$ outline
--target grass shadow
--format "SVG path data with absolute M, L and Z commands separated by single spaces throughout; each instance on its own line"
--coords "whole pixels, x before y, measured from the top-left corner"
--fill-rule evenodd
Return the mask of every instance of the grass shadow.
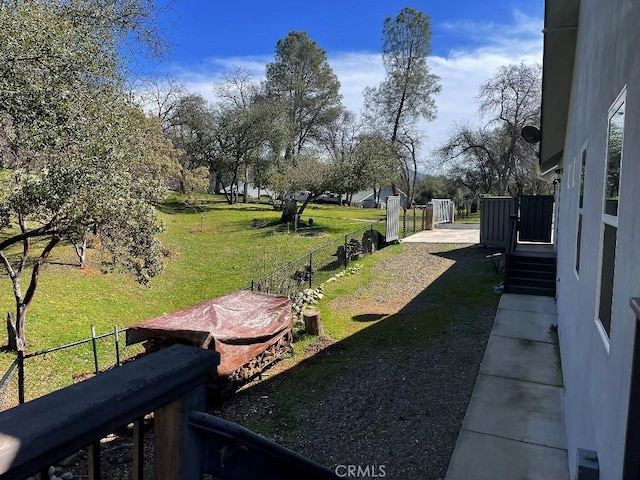
M 352 316 L 353 321 L 359 322 L 363 322 L 367 323 L 370 322 L 374 322 L 382 319 L 388 315 L 382 314 L 360 314 L 362 315 L 357 315 L 353 317 Z

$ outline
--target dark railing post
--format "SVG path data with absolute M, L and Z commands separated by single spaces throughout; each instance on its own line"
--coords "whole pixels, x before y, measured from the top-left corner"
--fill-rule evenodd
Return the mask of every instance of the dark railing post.
M 120 367 L 120 361 L 119 340 L 119 333 L 117 325 L 115 325 L 114 328 L 115 347 L 116 361 L 116 366 Z
M 95 374 L 97 375 L 99 372 L 99 366 L 97 352 L 96 338 L 95 327 L 94 325 L 91 326 L 92 344 L 94 360 Z
M 517 214 L 510 214 L 509 219 L 510 225 L 508 243 L 506 249 L 506 253 L 509 254 L 513 253 L 516 249 L 517 245 L 518 223 L 519 219 Z
M 203 477 L 204 448 L 199 433 L 189 426 L 189 414 L 193 411 L 203 411 L 205 406 L 206 389 L 204 383 L 165 406 L 154 412 L 154 427 L 155 431 L 154 448 L 154 479 L 159 480 L 190 479 Z
M 143 480 L 144 476 L 144 416 L 134 422 L 133 437 L 133 480 Z
M 309 288 L 312 288 L 313 267 L 312 258 L 312 253 L 309 253 Z
M 25 386 L 24 363 L 24 352 L 20 349 L 18 352 L 18 394 L 19 404 L 25 403 Z
M 348 243 L 347 242 L 348 237 L 349 236 L 345 235 L 344 240 L 344 267 L 347 268 L 348 264 L 348 256 L 347 247 Z
M 253 293 L 254 289 L 254 280 L 252 280 L 251 283 L 251 290 Z
M 100 442 L 101 441 L 97 440 L 88 447 L 88 476 L 89 480 L 100 480 L 101 476 L 100 459 Z

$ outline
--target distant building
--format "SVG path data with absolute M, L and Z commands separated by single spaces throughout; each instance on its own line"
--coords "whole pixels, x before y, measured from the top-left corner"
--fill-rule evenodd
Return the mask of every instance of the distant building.
M 375 208 L 375 201 L 373 189 L 369 189 L 354 193 L 351 199 L 350 205 L 355 207 L 366 208 Z M 389 196 L 393 196 L 393 192 L 391 186 L 389 186 L 382 189 L 379 196 L 379 203 L 378 208 L 382 209 L 386 209 L 387 199 Z M 401 198 L 401 207 L 405 207 L 406 194 L 398 189 L 397 191 Z

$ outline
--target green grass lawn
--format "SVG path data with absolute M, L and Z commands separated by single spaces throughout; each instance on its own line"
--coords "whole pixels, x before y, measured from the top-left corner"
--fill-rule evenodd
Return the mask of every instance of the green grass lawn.
M 385 211 L 324 205 L 308 206 L 302 217 L 303 222 L 313 217 L 313 228 L 294 234 L 292 226 L 279 224 L 280 213 L 267 203 L 256 203 L 228 205 L 221 196 L 199 195 L 186 205 L 183 197 L 173 194 L 159 209 L 159 217 L 166 229 L 159 237 L 165 249 L 164 271 L 152 280 L 150 286 L 141 286 L 129 274 L 101 274 L 96 250 L 90 249 L 87 254 L 88 264 L 84 270 L 72 265 L 75 260 L 72 246 L 56 248 L 42 273 L 36 295 L 28 314 L 26 329 L 29 353 L 89 337 L 93 323 L 98 334 L 112 331 L 114 326 L 122 327 L 243 288 L 253 279 L 261 278 L 283 264 L 319 245 L 384 217 Z M 92 371 L 93 360 L 90 344 L 27 361 L 27 379 L 46 379 L 44 387 L 27 389 L 27 398 L 69 384 L 72 376 Z M 0 277 L 0 304 L 7 313 L 15 310 L 10 281 L 4 272 Z M 99 342 L 102 366 L 114 363 L 113 342 L 105 339 Z M 14 358 L 12 354 L 0 356 L 0 370 L 4 370 Z
M 454 222 L 454 223 L 471 224 L 479 224 L 480 222 L 480 212 L 475 212 L 477 213 L 470 213 L 467 215 L 460 215 L 455 217 Z

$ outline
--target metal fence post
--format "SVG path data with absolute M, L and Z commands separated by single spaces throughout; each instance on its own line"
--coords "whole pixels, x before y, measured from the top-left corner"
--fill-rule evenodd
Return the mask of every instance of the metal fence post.
M 416 233 L 416 209 L 414 205 L 413 212 L 413 233 Z
M 254 289 L 254 280 L 252 280 L 251 283 L 251 290 L 253 293 Z
M 312 253 L 309 253 L 309 288 L 312 288 L 312 281 L 313 273 L 312 266 L 313 268 L 312 257 Z
M 95 372 L 96 376 L 99 372 L 99 368 L 97 352 L 96 338 L 95 327 L 93 324 L 91 327 L 92 344 L 94 360 Z
M 406 238 L 406 217 L 406 209 L 407 208 L 403 209 L 403 235 L 402 233 L 403 238 Z
M 120 361 L 119 340 L 119 333 L 117 325 L 115 325 L 114 328 L 115 345 L 116 361 L 116 366 L 120 367 Z
M 25 403 L 25 391 L 24 362 L 24 352 L 21 350 L 19 350 L 17 360 L 18 358 L 18 394 L 19 404 Z
M 344 266 L 346 269 L 348 265 L 348 261 L 347 242 L 348 236 L 346 235 L 345 234 L 344 243 Z

